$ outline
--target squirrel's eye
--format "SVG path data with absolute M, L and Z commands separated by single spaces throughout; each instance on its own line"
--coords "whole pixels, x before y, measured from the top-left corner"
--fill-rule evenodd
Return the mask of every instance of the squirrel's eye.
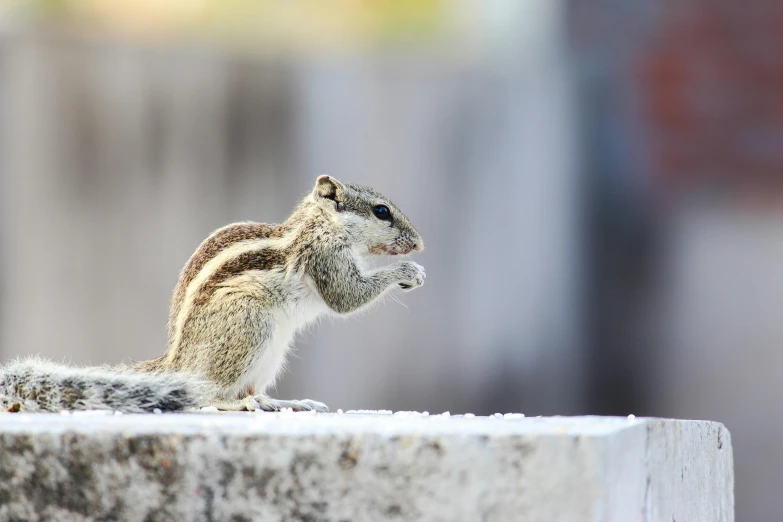
M 381 220 L 391 220 L 391 213 L 388 207 L 384 205 L 378 205 L 373 208 L 373 212 L 376 217 Z

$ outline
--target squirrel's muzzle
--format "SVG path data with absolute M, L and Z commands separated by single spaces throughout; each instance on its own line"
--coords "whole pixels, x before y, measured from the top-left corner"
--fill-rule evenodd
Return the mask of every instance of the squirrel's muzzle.
M 419 237 L 414 238 L 406 238 L 396 241 L 393 249 L 396 253 L 405 255 L 410 253 L 413 251 L 417 251 L 419 252 L 423 250 L 424 246 L 423 240 Z
M 369 248 L 369 253 L 376 255 L 406 255 L 414 251 L 423 251 L 423 242 L 420 237 L 414 240 L 403 238 L 398 238 L 390 244 L 378 244 Z

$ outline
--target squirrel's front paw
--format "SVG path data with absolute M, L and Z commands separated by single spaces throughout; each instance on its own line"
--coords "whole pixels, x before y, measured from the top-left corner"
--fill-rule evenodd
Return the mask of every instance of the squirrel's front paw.
M 399 264 L 400 276 L 399 287 L 405 291 L 410 291 L 422 285 L 426 276 L 425 269 L 420 265 L 414 262 L 408 261 L 404 261 Z

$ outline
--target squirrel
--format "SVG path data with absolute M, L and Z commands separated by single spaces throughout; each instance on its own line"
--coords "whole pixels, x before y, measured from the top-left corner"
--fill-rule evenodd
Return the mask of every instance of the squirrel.
M 346 183 L 329 176 L 319 176 L 314 187 L 283 224 L 240 222 L 218 229 L 202 242 L 182 269 L 170 305 L 167 348 L 160 358 L 113 367 L 74 367 L 53 363 L 38 357 L 13 361 L 0 368 L 0 411 L 50 411 L 100 409 L 126 412 L 179 411 L 210 406 L 222 411 L 276 411 L 281 409 L 329 411 L 325 404 L 310 400 L 277 400 L 264 393 L 279 375 L 296 332 L 326 314 L 346 316 L 369 307 L 394 288 L 410 291 L 423 285 L 426 274 L 422 266 L 410 261 L 399 261 L 376 270 L 366 267 L 367 258 L 376 255 L 404 255 L 423 250 L 423 239 L 408 219 L 388 198 L 368 187 Z

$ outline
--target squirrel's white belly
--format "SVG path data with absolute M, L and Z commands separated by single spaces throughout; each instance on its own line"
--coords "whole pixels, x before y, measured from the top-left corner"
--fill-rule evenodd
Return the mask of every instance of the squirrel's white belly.
M 276 379 L 285 367 L 287 354 L 292 344 L 297 331 L 312 323 L 320 316 L 328 312 L 329 308 L 319 296 L 304 285 L 296 291 L 301 293 L 297 299 L 292 300 L 292 306 L 275 311 L 275 325 L 271 337 L 256 351 L 259 355 L 248 375 L 245 385 L 254 385 L 257 392 L 264 392 L 269 386 L 273 385 Z

